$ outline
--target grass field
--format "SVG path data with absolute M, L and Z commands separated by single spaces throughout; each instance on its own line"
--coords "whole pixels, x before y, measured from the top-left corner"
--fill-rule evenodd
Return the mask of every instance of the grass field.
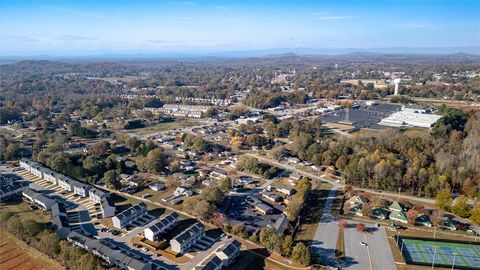
M 402 250 L 403 255 L 407 263 L 413 264 L 428 265 L 434 264 L 439 266 L 450 267 L 453 265 L 457 268 L 466 269 L 480 269 L 480 245 L 461 243 L 437 241 L 404 238 L 400 238 L 399 245 Z
M 64 268 L 60 264 L 33 248 L 32 248 L 25 243 L 4 230 L 0 230 L 0 269 L 5 270 L 15 269 L 16 270 L 59 270 Z
M 48 212 L 44 212 L 40 210 L 31 210 L 27 204 L 21 201 L 9 201 L 11 202 L 2 203 L 0 206 L 0 210 L 3 214 L 8 212 L 23 219 L 32 219 L 38 222 L 48 222 L 50 219 L 50 215 Z

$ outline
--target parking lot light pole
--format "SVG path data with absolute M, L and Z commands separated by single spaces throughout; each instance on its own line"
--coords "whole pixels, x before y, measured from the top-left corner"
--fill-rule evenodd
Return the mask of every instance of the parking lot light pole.
M 451 270 L 454 270 L 455 263 L 456 253 L 452 253 L 453 255 L 453 261 Z

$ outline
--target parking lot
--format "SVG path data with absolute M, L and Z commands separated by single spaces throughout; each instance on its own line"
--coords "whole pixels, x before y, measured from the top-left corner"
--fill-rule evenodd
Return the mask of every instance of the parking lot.
M 387 126 L 377 125 L 382 119 L 399 110 L 401 106 L 392 104 L 379 104 L 372 106 L 367 106 L 363 104 L 358 108 L 349 110 L 349 121 L 351 121 L 355 127 L 360 128 L 379 129 L 392 128 Z M 321 120 L 326 123 L 331 122 L 336 123 L 340 122 L 345 121 L 346 117 L 346 109 L 334 111 L 321 115 Z
M 256 231 L 260 230 L 265 227 L 272 227 L 276 220 L 280 218 L 283 214 L 280 209 L 274 208 L 274 212 L 272 214 L 264 215 L 258 212 L 244 200 L 248 195 L 238 195 L 236 196 L 231 196 L 231 201 L 229 206 L 226 210 L 225 214 L 229 217 L 229 219 L 238 224 L 243 223 L 247 231 Z M 270 203 L 263 201 L 267 204 L 271 205 Z

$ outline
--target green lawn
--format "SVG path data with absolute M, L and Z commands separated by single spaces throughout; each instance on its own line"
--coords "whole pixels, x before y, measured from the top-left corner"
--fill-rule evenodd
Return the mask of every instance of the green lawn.
M 48 222 L 50 219 L 50 215 L 48 212 L 44 212 L 40 210 L 31 210 L 27 204 L 25 202 L 21 201 L 12 201 L 0 204 L 0 212 L 5 213 L 9 212 L 16 216 L 18 216 L 23 219 L 32 219 L 38 222 Z

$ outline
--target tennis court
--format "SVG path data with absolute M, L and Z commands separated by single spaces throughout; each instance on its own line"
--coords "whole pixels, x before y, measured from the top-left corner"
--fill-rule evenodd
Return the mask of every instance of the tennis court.
M 480 269 L 480 245 L 474 244 L 451 242 L 437 241 L 406 238 L 400 238 L 398 242 L 398 246 L 401 250 L 406 262 L 410 264 L 427 265 L 432 265 L 433 263 L 438 266 L 450 267 L 453 265 L 459 269 Z

